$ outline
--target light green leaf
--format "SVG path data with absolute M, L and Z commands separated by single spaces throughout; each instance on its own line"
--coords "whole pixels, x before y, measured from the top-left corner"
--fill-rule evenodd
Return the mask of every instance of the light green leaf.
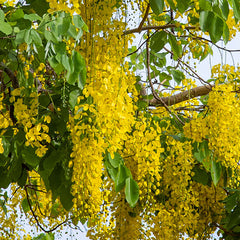
M 217 161 L 212 160 L 211 172 L 211 176 L 214 184 L 216 186 L 220 179 L 222 170 L 220 162 L 215 162 Z
M 225 20 L 227 20 L 229 12 L 229 8 L 228 1 L 226 0 L 220 0 L 220 6 L 222 13 L 223 16 Z
M 228 25 L 224 22 L 223 29 L 223 39 L 225 44 L 227 44 L 229 40 L 229 36 L 230 36 Z
M 232 0 L 232 4 L 234 15 L 237 20 L 240 20 L 240 5 L 238 0 Z
M 180 84 L 182 80 L 186 79 L 185 78 L 185 76 L 182 71 L 177 70 L 173 69 L 171 69 L 171 72 L 173 77 L 176 82 L 176 83 Z
M 180 57 L 181 57 L 182 53 L 182 47 L 180 43 L 180 46 L 177 42 L 176 38 L 171 34 L 169 34 L 168 37 L 169 37 L 169 41 L 171 48 L 171 49 L 173 53 L 173 57 L 175 60 Z
M 71 91 L 69 95 L 69 103 L 72 110 L 73 110 L 77 103 L 77 99 L 79 95 L 80 97 L 80 92 L 77 88 L 76 90 Z
M 41 21 L 43 19 L 37 14 L 34 13 L 30 14 L 26 14 L 24 15 L 24 19 L 32 21 L 37 21 L 37 20 Z
M 128 177 L 126 180 L 125 194 L 127 202 L 128 202 L 131 207 L 134 207 L 136 204 L 139 198 L 139 188 L 136 182 L 132 178 Z
M 24 39 L 24 40 L 28 45 L 31 44 L 32 40 L 31 33 L 30 35 L 31 31 L 32 30 L 29 29 L 25 30 Z
M 42 40 L 40 36 L 36 30 L 32 29 L 31 32 L 31 37 L 33 41 L 36 45 L 42 45 Z
M 3 22 L 5 17 L 5 15 L 3 11 L 3 10 L 0 9 L 0 22 Z
M 108 153 L 108 157 L 109 161 L 114 168 L 118 168 L 119 164 L 123 164 L 123 160 L 120 154 L 116 152 L 115 151 L 114 156 L 113 160 L 110 153 Z
M 129 177 L 127 169 L 124 165 L 120 164 L 118 168 L 118 171 L 115 183 L 115 188 L 116 192 L 118 192 L 124 188 L 125 184 L 126 177 L 127 178 Z
M 199 22 L 201 30 L 204 32 L 208 31 L 210 27 L 210 25 L 214 17 L 214 14 L 212 12 L 208 11 L 202 11 L 200 14 Z
M 6 22 L 2 21 L 0 21 L 0 31 L 7 35 L 11 34 L 12 32 L 12 28 L 10 24 Z
M 88 28 L 86 24 L 83 20 L 81 16 L 79 15 L 74 15 L 73 18 L 73 22 L 76 27 L 80 29 L 82 29 L 87 32 L 88 32 Z

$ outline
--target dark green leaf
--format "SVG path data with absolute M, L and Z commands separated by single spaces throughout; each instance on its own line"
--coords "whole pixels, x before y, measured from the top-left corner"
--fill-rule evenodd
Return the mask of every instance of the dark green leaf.
M 26 3 L 29 4 L 30 4 L 30 6 L 38 15 L 43 16 L 43 14 L 45 14 L 49 8 L 49 3 L 45 0 L 27 0 Z
M 225 198 L 223 202 L 225 203 L 225 208 L 228 213 L 231 213 L 234 208 L 236 207 L 239 202 L 240 198 L 240 192 L 238 191 L 235 192 L 227 197 L 228 198 Z
M 28 146 L 30 147 L 25 147 L 22 152 L 22 156 L 23 160 L 24 163 L 28 164 L 34 168 L 37 166 L 38 166 L 39 162 L 40 162 L 40 158 L 35 154 L 35 150 L 32 147 Z
M 164 0 L 150 0 L 149 3 L 151 8 L 153 12 L 157 15 L 161 14 L 163 12 L 164 4 Z
M 157 53 L 158 52 L 162 49 L 167 42 L 167 33 L 163 31 L 160 31 L 153 35 L 152 39 L 151 37 L 150 47 L 153 51 Z
M 224 24 L 222 19 L 217 16 L 214 16 L 213 20 L 212 21 L 209 29 L 209 33 L 212 41 L 214 42 L 212 43 L 215 43 L 220 40 L 221 37 L 223 33 L 223 28 Z
M 211 186 L 211 177 L 210 173 L 207 173 L 206 170 L 203 169 L 198 166 L 195 166 L 192 171 L 194 172 L 194 176 L 192 178 L 193 181 L 200 183 L 204 185 L 208 185 Z
M 0 167 L 0 188 L 4 188 L 6 189 L 9 185 L 11 181 L 8 176 L 8 172 L 4 167 Z
M 72 208 L 73 204 L 72 199 L 73 201 L 73 197 L 70 191 L 71 191 L 70 186 L 68 187 L 70 188 L 63 187 L 62 185 L 60 195 L 60 200 L 62 204 L 66 211 L 68 211 Z
M 132 178 L 128 177 L 126 180 L 126 184 L 125 191 L 126 199 L 130 206 L 133 207 L 135 206 L 139 198 L 139 188 L 137 184 Z
M 227 225 L 227 229 L 231 230 L 229 229 L 231 229 L 237 225 L 239 225 L 240 223 L 240 206 L 237 206 L 234 210 L 230 215 L 229 221 Z

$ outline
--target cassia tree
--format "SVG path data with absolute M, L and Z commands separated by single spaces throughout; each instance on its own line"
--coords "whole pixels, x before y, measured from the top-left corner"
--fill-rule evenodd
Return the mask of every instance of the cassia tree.
M 33 239 L 54 239 L 54 231 L 61 231 L 67 225 L 88 224 L 88 238 L 94 239 L 209 239 L 216 230 L 222 239 L 234 240 L 240 238 L 240 190 L 239 186 L 240 130 L 240 102 L 239 95 L 240 69 L 239 65 L 219 64 L 211 67 L 211 76 L 205 80 L 198 71 L 197 64 L 215 53 L 212 48 L 231 54 L 240 50 L 232 50 L 222 46 L 233 39 L 240 30 L 240 0 L 149 0 L 144 1 L 114 0 L 40 0 L 10 1 L 0 0 L 0 188 L 0 213 L 1 239 L 32 239 L 30 235 L 24 233 L 24 228 L 19 221 L 24 214 L 31 226 L 44 233 Z M 141 44 L 136 38 L 141 35 Z

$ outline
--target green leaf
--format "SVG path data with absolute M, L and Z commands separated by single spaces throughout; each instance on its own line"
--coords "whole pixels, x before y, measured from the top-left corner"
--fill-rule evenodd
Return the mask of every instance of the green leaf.
M 31 32 L 31 37 L 33 41 L 36 45 L 42 45 L 42 40 L 39 34 L 36 30 L 32 29 Z
M 6 189 L 9 185 L 11 182 L 10 178 L 8 176 L 8 172 L 4 167 L 0 167 L 0 188 L 4 188 Z
M 24 167 L 27 167 L 25 166 L 24 166 L 22 171 L 22 173 L 18 180 L 17 181 L 17 182 L 20 187 L 24 187 L 26 183 L 28 175 L 28 173 L 29 167 L 28 170 L 25 168 Z
M 23 160 L 24 163 L 28 164 L 34 168 L 37 166 L 38 166 L 39 162 L 40 162 L 40 158 L 35 154 L 35 152 L 34 148 L 33 148 L 29 146 L 30 147 L 25 147 L 22 152 L 22 156 Z
M 177 0 L 177 7 L 180 12 L 180 13 L 184 13 L 189 6 L 189 0 Z
M 151 8 L 153 12 L 157 15 L 161 14 L 163 12 L 164 4 L 164 0 L 150 0 L 149 3 Z
M 237 20 L 240 20 L 240 5 L 238 0 L 232 0 L 232 4 L 234 15 Z
M 88 32 L 88 28 L 86 24 L 83 20 L 81 16 L 79 15 L 73 15 L 73 22 L 76 27 L 80 29 L 82 29 L 87 32 Z
M 199 167 L 200 166 L 196 166 L 191 170 L 194 172 L 194 176 L 192 178 L 193 181 L 200 183 L 204 185 L 208 185 L 211 186 L 211 177 L 210 173 L 206 172 L 206 170 Z
M 80 96 L 81 93 L 80 92 L 77 88 L 76 90 L 71 91 L 69 95 L 69 103 L 72 110 L 73 110 L 77 103 L 77 99 L 79 95 Z
M 167 42 L 167 33 L 163 31 L 160 31 L 153 35 L 153 37 L 151 39 L 150 46 L 151 50 L 152 50 L 157 53 L 158 52 L 162 49 Z
M 72 208 L 73 204 L 72 199 L 73 201 L 73 197 L 70 191 L 71 191 L 70 186 L 68 187 L 70 188 L 63 187 L 62 185 L 60 195 L 60 200 L 62 204 L 66 211 L 68 211 Z
M 3 155 L 6 157 L 8 157 L 10 149 L 11 144 L 10 143 L 7 139 L 7 137 L 6 139 L 3 135 L 1 138 L 2 138 L 2 142 L 4 150 Z
M 229 217 L 229 221 L 227 225 L 227 229 L 229 229 L 229 230 L 236 226 L 237 225 L 239 225 L 240 223 L 240 206 L 237 206 L 234 210 L 230 215 Z
M 200 9 L 205 10 L 211 10 L 212 6 L 210 1 L 203 0 L 199 0 L 199 5 Z
M 110 153 L 108 153 L 108 157 L 109 161 L 114 168 L 118 168 L 119 166 L 119 164 L 123 164 L 123 160 L 120 154 L 116 152 L 115 151 L 114 156 L 113 160 Z
M 224 23 L 222 19 L 217 16 L 214 16 L 213 20 L 212 21 L 209 29 L 209 33 L 212 41 L 214 42 L 212 43 L 215 43 L 219 41 L 223 33 L 223 29 Z
M 115 184 L 115 188 L 116 192 L 118 192 L 124 188 L 125 184 L 126 177 L 127 178 L 129 177 L 128 172 L 126 166 L 125 166 L 121 164 L 120 164 L 118 168 L 118 172 L 116 178 Z
M 228 1 L 226 0 L 220 0 L 220 6 L 222 13 L 223 16 L 225 20 L 227 20 L 229 12 L 229 8 Z
M 5 15 L 3 11 L 3 10 L 0 9 L 0 22 L 4 22 Z
M 172 69 L 171 68 L 171 72 L 173 77 L 177 84 L 180 84 L 183 79 L 184 81 L 185 77 L 185 76 L 183 72 L 178 70 Z
M 32 30 L 29 29 L 25 30 L 24 39 L 24 40 L 28 45 L 31 44 L 32 41 L 31 34 L 30 35 L 31 31 Z
M 10 16 L 10 21 L 13 22 L 18 20 L 24 17 L 24 13 L 22 9 L 21 8 L 17 8 L 19 9 L 16 9 L 16 11 L 12 13 L 11 18 Z
M 45 0 L 27 0 L 26 3 L 30 5 L 30 6 L 34 11 L 35 12 L 39 15 L 42 16 L 46 13 L 49 8 L 49 3 Z
M 23 43 L 24 41 L 25 31 L 27 30 L 21 30 L 20 32 L 16 34 L 16 38 L 15 41 L 16 45 Z
M 223 31 L 223 39 L 225 44 L 227 44 L 229 40 L 229 36 L 230 36 L 228 25 L 224 22 Z
M 43 19 L 37 14 L 34 13 L 30 14 L 26 14 L 24 15 L 24 19 L 29 20 L 32 22 L 33 21 L 40 21 Z
M 212 159 L 211 175 L 214 185 L 216 186 L 220 179 L 222 170 L 220 162 L 217 162 L 213 160 Z
M 25 214 L 26 213 L 29 211 L 30 211 L 30 206 L 29 206 L 27 198 L 24 198 L 22 201 L 21 206 Z
M 180 57 L 181 57 L 182 53 L 182 48 L 181 43 L 179 46 L 176 39 L 172 34 L 170 34 L 168 35 L 169 39 L 169 42 L 173 53 L 173 57 L 175 60 Z
M 132 178 L 128 177 L 126 180 L 125 194 L 127 202 L 128 202 L 131 207 L 134 207 L 136 204 L 139 198 L 139 188 L 136 182 Z
M 10 24 L 6 22 L 2 21 L 0 21 L 0 31 L 7 35 L 11 34 L 12 32 L 12 28 Z
M 207 11 L 202 11 L 200 14 L 199 22 L 201 30 L 204 32 L 208 31 L 209 30 L 214 17 L 214 16 L 213 12 Z
M 227 197 L 228 198 L 225 198 L 223 202 L 225 203 L 225 208 L 228 213 L 231 213 L 232 211 L 237 205 L 240 199 L 240 192 L 238 191 L 235 192 Z

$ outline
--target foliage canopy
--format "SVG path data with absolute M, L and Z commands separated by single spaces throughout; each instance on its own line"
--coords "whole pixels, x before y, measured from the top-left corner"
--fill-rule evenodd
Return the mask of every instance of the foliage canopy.
M 233 240 L 240 238 L 240 189 L 239 185 L 240 131 L 240 102 L 239 95 L 240 69 L 239 65 L 220 64 L 212 66 L 210 78 L 205 80 L 197 70 L 197 64 L 213 54 L 213 48 L 232 54 L 239 50 L 230 50 L 219 43 L 226 44 L 235 37 L 240 28 L 240 0 L 151 0 L 147 1 L 93 0 L 71 0 L 67 1 L 47 0 L 6 1 L 0 0 L 0 193 L 1 239 L 54 239 L 54 232 L 67 225 L 77 227 L 79 223 L 88 223 L 88 235 L 90 239 L 179 239 L 187 236 L 191 239 L 208 239 L 217 230 L 223 239 Z M 24 214 L 29 223 L 44 233 L 34 238 L 25 233 L 19 221 Z M 141 45 L 133 38 L 141 34 Z

